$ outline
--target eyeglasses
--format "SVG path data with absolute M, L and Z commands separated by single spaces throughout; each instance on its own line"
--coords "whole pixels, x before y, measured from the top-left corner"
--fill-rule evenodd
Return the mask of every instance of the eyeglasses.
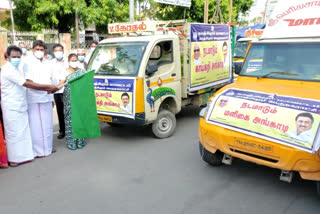
M 195 49 L 194 52 L 200 52 L 200 49 Z
M 228 102 L 228 100 L 222 100 L 219 102 Z

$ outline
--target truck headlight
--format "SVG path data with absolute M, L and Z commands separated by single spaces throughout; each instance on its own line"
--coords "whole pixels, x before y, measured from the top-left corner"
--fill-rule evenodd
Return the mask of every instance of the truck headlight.
M 207 114 L 209 109 L 212 102 L 210 101 L 208 101 L 206 107 L 202 108 L 199 113 L 199 116 L 203 118 L 205 118 Z

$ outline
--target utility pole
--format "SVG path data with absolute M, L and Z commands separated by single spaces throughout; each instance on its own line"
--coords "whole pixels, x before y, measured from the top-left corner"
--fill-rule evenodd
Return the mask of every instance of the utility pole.
M 75 9 L 75 21 L 76 35 L 76 46 L 78 50 L 80 48 L 79 41 L 79 22 L 77 9 Z M 77 4 L 77 0 L 75 0 L 76 2 Z
M 233 22 L 232 21 L 232 9 L 233 1 L 231 0 L 229 0 L 229 23 Z
M 209 0 L 203 0 L 205 1 L 204 8 L 204 23 L 207 24 L 208 22 L 208 14 Z
M 15 35 L 15 31 L 14 24 L 15 26 L 14 21 L 12 7 L 12 2 L 13 1 L 9 0 L 10 12 L 11 20 L 12 28 L 13 42 L 13 44 L 16 40 Z
M 130 16 L 129 14 L 130 18 L 130 23 L 133 23 L 134 21 L 134 0 L 129 0 L 129 12 Z

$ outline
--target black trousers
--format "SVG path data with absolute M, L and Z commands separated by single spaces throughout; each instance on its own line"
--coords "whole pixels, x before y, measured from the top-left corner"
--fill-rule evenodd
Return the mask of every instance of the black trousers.
M 59 94 L 54 94 L 54 99 L 56 104 L 56 108 L 58 117 L 59 125 L 59 132 L 63 134 L 65 134 L 65 129 L 64 112 L 63 95 L 63 93 L 57 93 Z

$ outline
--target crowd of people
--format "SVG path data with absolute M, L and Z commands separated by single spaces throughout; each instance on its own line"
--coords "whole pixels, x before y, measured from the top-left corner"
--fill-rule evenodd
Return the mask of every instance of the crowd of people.
M 32 49 L 29 54 L 25 44 L 19 42 L 19 47 L 13 45 L 8 47 L 5 56 L 6 62 L 1 69 L 1 107 L 2 111 L 0 127 L 0 168 L 5 168 L 9 166 L 15 166 L 32 161 L 36 158 L 46 157 L 55 152 L 53 145 L 53 110 L 56 105 L 59 124 L 59 132 L 58 139 L 66 138 L 66 144 L 69 149 L 73 150 L 83 148 L 86 144 L 85 139 L 74 139 L 71 126 L 71 121 L 70 88 L 68 81 L 78 77 L 86 72 L 87 64 L 93 51 L 97 44 L 95 41 L 91 42 L 91 50 L 87 55 L 85 49 L 78 49 L 76 53 L 72 53 L 66 58 L 64 52 L 64 47 L 60 44 L 53 45 L 53 56 L 47 54 L 46 49 L 46 44 L 40 40 L 35 40 L 32 45 Z

